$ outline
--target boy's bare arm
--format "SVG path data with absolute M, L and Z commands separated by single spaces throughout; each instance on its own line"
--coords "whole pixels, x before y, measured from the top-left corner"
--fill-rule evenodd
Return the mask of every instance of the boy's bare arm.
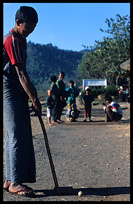
M 84 99 L 83 98 L 82 101 L 84 105 L 85 103 Z
M 21 84 L 27 94 L 32 101 L 33 107 L 34 105 L 35 111 L 42 113 L 41 112 L 41 105 L 38 98 L 37 97 L 37 93 L 36 89 L 31 82 L 27 73 L 23 68 L 23 65 L 17 65 L 15 66 L 19 79 Z
M 110 107 L 112 106 L 109 104 L 105 106 L 105 110 L 106 109 Z

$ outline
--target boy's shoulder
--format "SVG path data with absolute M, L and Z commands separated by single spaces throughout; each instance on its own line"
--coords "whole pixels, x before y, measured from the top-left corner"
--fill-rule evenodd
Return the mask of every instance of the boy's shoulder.
M 89 97 L 89 95 L 84 94 L 83 97 Z
M 48 96 L 46 99 L 46 102 L 50 102 L 53 101 L 53 97 L 52 96 Z
M 58 78 L 55 84 L 58 86 L 58 85 L 60 82 L 60 80 Z
M 72 88 L 70 87 L 69 87 L 64 90 L 68 91 Z
M 46 100 L 47 99 L 48 101 L 51 97 L 52 96 L 47 96 Z
M 119 103 L 115 102 L 117 101 L 112 101 L 111 104 L 112 107 L 119 107 L 120 106 Z
M 56 84 L 60 82 L 62 80 L 58 79 L 57 78 Z

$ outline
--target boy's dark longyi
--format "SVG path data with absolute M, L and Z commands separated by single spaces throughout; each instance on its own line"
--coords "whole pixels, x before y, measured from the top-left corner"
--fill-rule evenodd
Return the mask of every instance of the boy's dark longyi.
M 55 186 L 54 191 L 55 189 L 56 194 L 60 195 L 65 194 L 65 195 L 70 194 L 72 194 L 73 188 L 71 187 L 59 187 L 57 178 L 54 165 L 51 154 L 49 145 L 48 140 L 47 134 L 46 131 L 41 115 L 38 115 L 38 116 L 40 123 L 42 129 L 45 142 L 47 152 L 48 156 L 48 157 L 50 164 L 51 169 L 54 182 Z

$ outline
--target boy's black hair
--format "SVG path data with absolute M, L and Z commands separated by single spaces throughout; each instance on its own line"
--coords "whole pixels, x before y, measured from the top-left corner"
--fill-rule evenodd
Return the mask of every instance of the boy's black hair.
M 72 80 L 70 80 L 69 83 L 72 83 L 74 86 L 74 81 Z
M 108 101 L 112 102 L 112 97 L 110 96 L 106 98 L 106 101 Z
M 61 72 L 58 73 L 62 75 L 65 77 L 65 74 L 62 70 Z
M 17 11 L 15 17 L 15 22 L 18 18 L 22 24 L 23 23 L 25 22 L 26 23 L 37 23 L 38 21 L 38 15 L 35 9 L 31 7 L 25 6 L 21 6 Z
M 52 82 L 56 82 L 57 81 L 57 77 L 54 75 L 50 77 L 51 81 Z

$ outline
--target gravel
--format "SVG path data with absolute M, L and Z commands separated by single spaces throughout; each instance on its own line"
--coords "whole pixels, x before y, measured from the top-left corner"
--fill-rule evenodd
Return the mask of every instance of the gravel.
M 45 123 L 46 129 L 48 136 L 50 148 L 59 184 L 59 186 L 64 187 L 72 186 L 74 190 L 71 195 L 64 195 L 57 196 L 54 191 L 54 184 L 46 151 L 44 140 L 38 118 L 35 116 L 31 115 L 31 119 L 33 139 L 36 159 L 36 163 L 37 179 L 36 183 L 28 184 L 27 185 L 33 188 L 36 196 L 32 198 L 23 197 L 9 194 L 8 192 L 3 192 L 3 201 L 130 201 L 130 104 L 126 103 L 122 103 L 121 105 L 123 109 L 123 116 L 122 121 L 105 123 L 104 120 L 104 113 L 101 105 L 93 106 L 92 113 L 92 118 L 93 122 L 83 122 L 83 107 L 80 108 L 80 116 L 77 120 L 77 122 L 70 123 L 65 121 L 65 122 L 59 125 L 55 125 L 50 127 L 47 124 L 46 111 L 44 111 L 42 117 Z M 83 196 L 79 197 L 78 194 L 79 190 L 83 192 Z M 62 119 L 65 120 L 65 110 Z

